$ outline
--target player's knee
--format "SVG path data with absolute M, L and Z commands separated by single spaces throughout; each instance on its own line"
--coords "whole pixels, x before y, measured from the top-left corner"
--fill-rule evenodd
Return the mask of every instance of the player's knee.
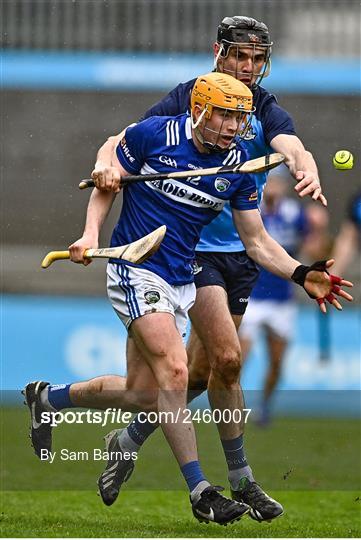
M 214 355 L 212 363 L 212 370 L 215 375 L 226 385 L 230 385 L 236 383 L 238 383 L 240 374 L 241 364 L 241 353 L 240 349 L 235 348 L 221 351 Z
M 205 350 L 203 346 L 200 342 L 197 342 L 197 346 L 189 347 L 187 350 L 188 362 L 189 382 L 188 384 L 191 389 L 199 389 L 206 390 L 210 373 L 210 366 L 208 358 Z
M 192 364 L 189 368 L 189 376 L 188 385 L 191 390 L 206 390 L 207 388 L 210 371 L 209 364 L 205 365 L 198 365 Z
M 188 370 L 186 364 L 181 361 L 169 359 L 164 365 L 162 376 L 163 379 L 168 388 L 170 388 L 173 390 L 182 390 L 186 388 L 188 383 Z

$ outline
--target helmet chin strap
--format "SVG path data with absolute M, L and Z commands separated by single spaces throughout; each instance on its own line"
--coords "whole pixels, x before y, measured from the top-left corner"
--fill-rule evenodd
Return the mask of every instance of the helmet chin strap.
M 204 138 L 202 133 L 200 131 L 199 127 L 198 127 L 194 129 L 194 132 L 195 136 L 200 144 L 201 144 L 208 153 L 211 153 L 211 148 L 209 147 L 209 143 L 206 142 Z
M 235 147 L 235 143 L 233 139 L 230 144 L 225 148 L 220 147 L 217 143 L 209 143 L 208 141 L 204 140 L 203 145 L 210 153 L 222 153 L 228 151 L 234 147 Z
M 195 123 L 194 121 L 192 113 L 191 115 L 191 126 L 194 130 L 195 129 L 198 127 L 204 116 L 207 111 L 207 104 L 201 113 L 197 121 Z

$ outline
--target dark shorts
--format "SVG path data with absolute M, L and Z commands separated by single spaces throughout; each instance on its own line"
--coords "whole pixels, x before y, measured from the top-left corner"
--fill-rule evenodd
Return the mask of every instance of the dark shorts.
M 197 252 L 196 253 L 196 259 L 197 265 L 200 270 L 194 276 L 196 288 L 214 285 L 221 286 L 227 293 L 230 310 L 231 313 L 237 315 L 243 315 L 247 307 L 249 297 L 259 275 L 259 267 L 253 260 L 249 258 L 245 251 L 228 253 L 216 252 Z

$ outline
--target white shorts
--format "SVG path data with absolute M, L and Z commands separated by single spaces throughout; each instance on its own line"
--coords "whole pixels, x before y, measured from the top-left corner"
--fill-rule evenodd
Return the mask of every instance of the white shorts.
M 188 318 L 188 311 L 195 302 L 196 289 L 194 283 L 187 284 L 182 286 L 173 286 L 154 273 L 139 267 L 109 263 L 107 267 L 107 286 L 108 296 L 116 313 L 128 330 L 134 320 L 146 314 L 161 312 L 171 313 L 175 318 L 177 328 L 181 336 L 185 337 Z
M 238 332 L 240 337 L 254 341 L 259 337 L 262 327 L 269 329 L 277 336 L 288 341 L 293 337 L 294 331 L 295 319 L 297 310 L 294 301 L 279 302 L 275 301 L 250 299 L 247 309 Z

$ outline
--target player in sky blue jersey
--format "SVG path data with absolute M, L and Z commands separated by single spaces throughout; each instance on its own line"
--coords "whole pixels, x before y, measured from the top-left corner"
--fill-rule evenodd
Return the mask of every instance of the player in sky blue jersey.
M 259 277 L 251 295 L 248 307 L 239 330 L 242 351 L 245 362 L 253 343 L 258 340 L 263 330 L 265 337 L 268 365 L 264 382 L 259 416 L 257 420 L 260 425 L 265 426 L 270 422 L 271 408 L 271 399 L 280 377 L 285 353 L 289 342 L 292 338 L 295 324 L 296 308 L 293 284 L 274 275 L 261 268 Z M 261 214 L 265 227 L 271 236 L 277 240 L 293 257 L 297 254 L 308 231 L 308 225 L 305 211 L 298 201 L 287 197 L 288 180 L 287 169 L 281 166 L 270 173 L 261 206 Z
M 247 305 L 249 296 L 258 276 L 258 267 L 247 253 L 233 225 L 230 207 L 226 204 L 223 212 L 203 230 L 200 242 L 197 247 L 197 260 L 199 272 L 195 276 L 197 294 L 195 306 L 191 310 L 192 330 L 187 349 L 189 360 L 189 386 L 194 395 L 207 389 L 212 406 L 220 410 L 244 407 L 243 396 L 239 383 L 241 364 L 241 353 L 237 332 Z M 311 195 L 326 205 L 326 200 L 322 193 L 316 165 L 311 154 L 306 150 L 297 135 L 290 115 L 278 105 L 276 98 L 260 86 L 261 79 L 269 73 L 272 42 L 266 25 L 248 17 L 226 17 L 218 28 L 217 41 L 214 45 L 215 69 L 235 77 L 251 88 L 256 109 L 252 119 L 252 129 L 248 132 L 246 142 L 250 157 L 258 157 L 272 151 L 282 152 L 286 157 L 286 163 L 297 182 L 296 189 L 300 196 Z M 235 468 L 227 448 L 233 445 L 238 448 L 243 447 L 243 425 L 219 422 L 217 426 L 222 441 L 227 441 L 224 445 L 232 491 L 236 498 L 248 501 L 254 511 L 249 515 L 260 521 L 279 516 L 279 507 L 271 501 L 254 481 L 252 472 L 243 453 L 239 453 L 238 460 L 243 465 Z M 181 83 L 162 100 L 146 112 L 144 117 L 155 115 L 176 115 L 189 110 L 190 96 L 194 83 L 195 79 Z M 100 189 L 111 189 L 114 181 L 112 168 L 109 159 L 117 138 L 110 138 L 100 151 L 92 176 Z M 259 173 L 256 177 L 259 199 L 262 193 L 266 176 Z M 144 424 L 138 428 L 145 440 L 155 426 Z M 234 154 L 228 157 L 230 162 L 237 163 L 238 156 Z
M 213 521 L 223 524 L 235 521 L 251 509 L 247 504 L 223 497 L 205 478 L 198 461 L 194 430 L 187 415 L 186 404 L 188 377 L 186 352 L 181 337 L 185 329 L 187 312 L 194 302 L 195 290 L 189 264 L 203 225 L 211 220 L 222 207 L 224 200 L 230 199 L 236 226 L 250 254 L 259 264 L 283 277 L 295 280 L 324 308 L 326 298 L 338 309 L 342 308 L 332 293 L 351 299 L 339 286 L 348 283 L 324 271 L 332 265 L 332 260 L 305 267 L 286 253 L 265 231 L 257 206 L 255 184 L 250 176 L 236 174 L 226 179 L 216 175 L 202 176 L 198 185 L 193 185 L 191 176 L 182 180 L 150 181 L 128 186 L 122 191 L 123 203 L 119 220 L 115 227 L 112 240 L 129 243 L 139 234 L 147 234 L 159 224 L 167 224 L 167 235 L 152 263 L 145 262 L 137 266 L 114 260 L 108 263 L 108 294 L 114 309 L 128 330 L 127 354 L 128 378 L 107 376 L 68 385 L 50 385 L 42 380 L 27 384 L 25 393 L 32 420 L 32 440 L 36 454 L 40 456 L 51 448 L 51 427 L 42 421 L 42 412 L 52 412 L 71 407 L 93 407 L 103 409 L 116 406 L 126 410 L 153 410 L 158 412 L 160 424 L 189 488 L 193 514 L 200 521 Z M 242 153 L 243 149 L 236 135 L 248 130 L 247 114 L 252 110 L 252 94 L 244 84 L 225 74 L 212 73 L 198 78 L 191 96 L 191 120 L 186 116 L 149 119 L 126 130 L 113 157 L 112 165 L 118 169 L 118 184 L 114 189 L 119 192 L 122 178 L 132 173 L 155 171 L 172 172 L 175 163 L 188 164 L 190 168 L 222 163 L 235 148 Z M 94 189 L 90 198 L 83 236 L 68 248 L 73 262 L 85 263 L 84 253 L 89 246 L 97 246 L 101 227 L 114 201 L 115 193 Z M 134 464 L 134 457 L 126 458 L 116 433 L 107 437 L 107 448 L 110 453 L 107 470 L 101 475 L 98 485 L 105 504 L 113 504 L 115 490 L 129 477 Z M 128 437 L 128 443 L 132 446 L 131 457 L 140 445 L 133 430 L 133 437 Z M 124 459 L 131 466 L 126 470 L 118 465 Z

